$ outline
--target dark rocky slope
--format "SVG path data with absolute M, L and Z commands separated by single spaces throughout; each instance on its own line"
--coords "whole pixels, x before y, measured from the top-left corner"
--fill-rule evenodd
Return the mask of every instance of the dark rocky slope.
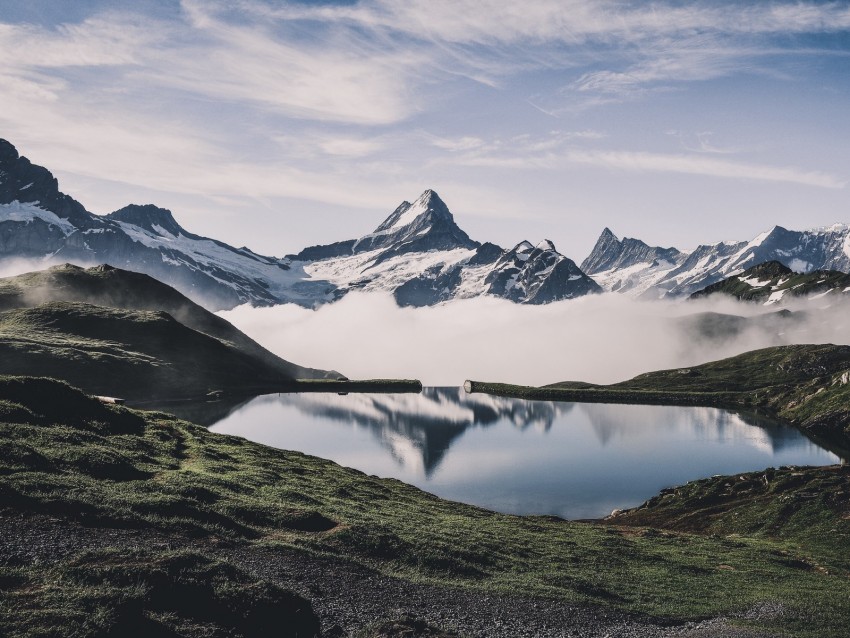
M 796 298 L 799 299 L 815 295 L 840 295 L 850 290 L 850 275 L 842 272 L 830 270 L 817 270 L 806 273 L 797 273 L 778 261 L 769 261 L 750 268 L 739 274 L 722 280 L 692 294 L 689 299 L 700 299 L 718 295 L 725 295 L 744 301 L 764 303 L 778 303 Z

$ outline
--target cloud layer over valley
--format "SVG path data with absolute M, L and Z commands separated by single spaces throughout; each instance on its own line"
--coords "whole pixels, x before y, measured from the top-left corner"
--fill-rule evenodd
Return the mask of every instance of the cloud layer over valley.
M 457 385 L 468 379 L 539 385 L 572 379 L 609 384 L 652 370 L 695 365 L 758 348 L 791 343 L 850 343 L 850 315 L 847 301 L 801 301 L 789 317 L 776 312 L 780 309 L 728 301 L 636 301 L 611 293 L 540 306 L 524 306 L 494 298 L 463 300 L 423 309 L 399 308 L 390 295 L 353 293 L 338 302 L 314 311 L 290 305 L 261 308 L 243 306 L 219 314 L 281 357 L 314 367 L 337 370 L 352 378 L 419 378 L 427 385 Z M 729 315 L 745 318 L 728 320 Z

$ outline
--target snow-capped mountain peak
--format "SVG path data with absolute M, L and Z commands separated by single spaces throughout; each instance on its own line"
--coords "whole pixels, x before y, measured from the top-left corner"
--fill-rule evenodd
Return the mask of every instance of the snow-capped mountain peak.
M 679 251 L 674 248 L 651 247 L 638 240 L 627 239 L 620 241 L 607 229 L 602 234 L 592 252 L 582 264 L 582 268 L 607 290 L 649 297 L 684 296 L 765 262 L 776 261 L 798 273 L 806 273 L 816 270 L 832 270 L 846 272 L 850 269 L 850 225 L 836 224 L 830 227 L 803 231 L 793 231 L 778 225 L 748 241 L 736 242 L 732 241 L 702 245 L 691 251 Z
M 606 290 L 640 295 L 645 293 L 651 285 L 645 282 L 653 281 L 659 272 L 668 272 L 680 266 L 688 256 L 674 248 L 652 247 L 640 240 L 627 237 L 621 240 L 606 226 L 589 256 L 581 263 L 581 269 L 590 275 Z
M 89 227 L 96 222 L 80 203 L 69 196 L 59 191 L 57 180 L 46 168 L 33 164 L 25 157 L 19 155 L 17 149 L 7 141 L 0 138 L 0 204 L 8 204 L 15 202 L 37 206 L 43 210 L 51 211 L 60 218 L 67 220 L 77 228 Z
M 294 283 L 302 280 L 302 274 L 289 268 L 289 261 L 263 256 L 187 232 L 177 223 L 170 211 L 153 206 L 131 205 L 104 217 L 86 210 L 82 204 L 59 190 L 58 181 L 46 168 L 33 164 L 7 141 L 0 141 L 0 257 L 21 257 L 49 261 L 64 261 L 80 263 L 106 263 L 125 269 L 145 273 L 175 288 L 192 299 L 212 309 L 230 308 L 242 303 L 269 305 L 281 302 L 280 290 L 285 288 L 301 302 L 313 292 L 294 288 Z
M 419 227 L 431 225 L 442 222 L 454 223 L 454 219 L 448 208 L 436 192 L 427 188 L 413 204 L 405 201 L 371 234 L 379 234 L 398 231 L 412 225 Z
M 459 248 L 471 249 L 478 247 L 479 243 L 471 240 L 467 234 L 458 227 L 451 212 L 435 191 L 427 189 L 411 204 L 405 201 L 373 232 L 353 242 L 351 252 L 355 254 L 380 249 L 390 250 L 392 256 L 409 253 L 433 250 L 451 250 Z
M 553 242 L 544 239 L 535 246 L 527 241 L 522 241 L 511 250 L 505 252 L 484 279 L 488 293 L 522 303 L 540 304 L 567 298 L 571 298 L 601 291 L 600 287 L 591 279 L 571 260 L 556 251 Z
M 332 294 L 336 299 L 352 290 L 391 291 L 400 305 L 409 306 L 431 305 L 452 299 L 476 297 L 485 294 L 503 297 L 519 303 L 546 303 L 601 290 L 574 263 L 558 253 L 550 240 L 544 240 L 536 245 L 524 240 L 508 251 L 493 244 L 480 244 L 472 240 L 457 226 L 449 209 L 433 190 L 426 190 L 414 203 L 404 202 L 372 233 L 359 239 L 308 248 L 292 258 L 296 264 L 303 259 L 305 272 L 315 280 L 323 280 L 334 287 Z
M 787 230 L 777 225 L 770 230 L 762 232 L 747 244 L 747 249 L 753 249 L 761 245 L 772 236 L 779 236 Z M 732 242 L 723 242 L 727 244 Z

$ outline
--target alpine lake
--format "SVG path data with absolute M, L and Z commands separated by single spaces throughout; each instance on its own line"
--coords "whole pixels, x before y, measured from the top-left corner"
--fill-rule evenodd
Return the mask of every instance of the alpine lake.
M 790 425 L 756 416 L 710 408 L 576 403 L 522 400 L 468 392 L 456 387 L 425 387 L 420 394 L 336 393 L 287 393 L 263 395 L 236 403 L 225 401 L 158 406 L 162 410 L 210 428 L 214 432 L 243 437 L 268 446 L 308 453 L 383 478 L 395 478 L 444 498 L 512 514 L 552 515 L 568 519 L 602 518 L 616 509 L 635 507 L 664 489 L 709 476 L 741 473 L 780 466 L 837 464 L 843 460 Z

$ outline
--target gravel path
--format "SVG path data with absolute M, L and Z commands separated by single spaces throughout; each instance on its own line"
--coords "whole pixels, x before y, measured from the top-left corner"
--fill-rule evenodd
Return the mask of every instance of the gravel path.
M 114 548 L 194 549 L 226 559 L 256 577 L 276 583 L 309 599 L 320 618 L 325 638 L 347 637 L 381 619 L 412 617 L 471 638 L 581 637 L 596 638 L 764 638 L 770 635 L 731 627 L 722 619 L 669 626 L 652 619 L 633 616 L 595 606 L 579 606 L 517 595 L 499 596 L 448 587 L 419 584 L 383 575 L 349 561 L 316 557 L 291 549 L 217 543 L 166 535 L 149 530 L 89 528 L 51 517 L 0 510 L 0 564 L 49 564 L 87 550 Z M 781 609 L 767 606 L 749 612 L 748 617 L 781 613 Z

